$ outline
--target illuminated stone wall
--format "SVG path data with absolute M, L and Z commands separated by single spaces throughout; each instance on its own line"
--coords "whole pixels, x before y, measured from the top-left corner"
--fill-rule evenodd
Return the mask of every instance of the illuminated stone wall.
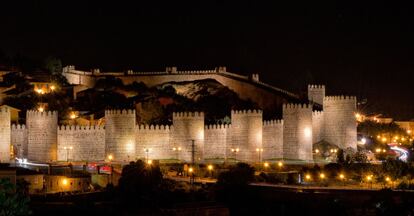
M 323 139 L 330 143 L 334 144 L 343 149 L 351 148 L 356 150 L 357 146 L 357 124 L 355 119 L 356 105 L 356 97 L 342 96 L 331 96 L 329 97 L 325 97 L 323 105 L 324 107 L 324 134 Z
M 316 143 L 321 142 L 324 136 L 324 112 L 322 111 L 313 111 L 312 116 L 312 137 L 313 143 Z
M 213 125 L 207 125 L 205 128 L 205 135 L 204 158 L 207 159 L 225 159 L 226 157 L 226 149 L 228 149 L 230 134 L 229 132 L 231 127 L 231 125 L 221 124 L 215 124 Z
M 105 145 L 106 155 L 113 155 L 115 161 L 127 161 L 135 159 L 136 150 L 135 152 L 136 144 L 135 140 L 136 124 L 136 115 L 135 110 L 106 110 L 105 113 L 105 119 L 106 123 L 105 128 Z
M 266 110 L 275 110 L 280 108 L 286 101 L 285 96 L 295 100 L 299 99 L 298 95 L 270 85 L 260 81 L 258 74 L 255 74 L 250 77 L 228 72 L 226 67 L 218 67 L 213 70 L 185 71 L 178 71 L 176 67 L 168 67 L 165 71 L 151 72 L 136 72 L 132 71 L 120 72 L 100 72 L 99 68 L 91 71 L 92 72 L 76 70 L 74 66 L 66 66 L 63 70 L 63 74 L 67 79 L 70 84 L 86 86 L 92 88 L 95 84 L 97 80 L 109 75 L 114 76 L 122 80 L 125 85 L 135 82 L 142 82 L 150 87 L 167 82 L 178 82 L 199 80 L 206 79 L 214 79 L 238 94 L 241 99 L 254 101 L 261 107 Z
M 195 160 L 198 161 L 203 158 L 204 142 L 205 137 L 204 134 L 204 112 L 173 112 L 173 124 L 171 136 L 171 141 L 173 145 L 181 146 L 182 150 L 182 159 L 189 161 L 191 160 L 192 140 L 194 140 L 195 144 Z
M 231 155 L 232 159 L 235 156 L 237 160 L 248 161 L 253 162 L 257 160 L 256 148 L 262 148 L 262 129 L 263 125 L 262 110 L 240 110 L 234 111 L 234 109 L 231 113 L 231 120 L 232 122 L 230 132 L 231 130 L 231 142 L 227 151 L 228 155 Z M 232 153 L 231 148 L 239 149 L 239 153 Z
M 284 138 L 283 151 L 284 159 L 291 159 L 298 160 L 311 161 L 312 159 L 312 106 L 305 104 L 287 104 L 283 106 L 283 118 L 284 122 L 283 127 L 283 140 Z
M 136 129 L 136 157 L 144 159 L 148 156 L 148 159 L 180 159 L 182 153 L 183 153 L 182 149 L 178 150 L 179 145 L 176 145 L 176 151 L 173 151 L 173 144 L 170 140 L 171 134 L 171 127 L 167 125 L 139 125 Z M 148 149 L 148 154 L 147 156 L 146 149 Z
M 57 157 L 57 135 L 58 115 L 57 111 L 48 111 L 40 112 L 31 110 L 27 111 L 26 118 L 26 125 L 28 132 L 28 159 L 35 161 L 56 161 Z
M 261 154 L 262 160 L 276 159 L 280 159 L 283 158 L 283 120 L 273 120 L 269 121 L 264 121 L 263 124 L 263 151 Z
M 11 121 L 10 112 L 8 108 L 6 107 L 2 107 L 4 108 L 0 108 L 0 162 L 9 162 L 10 160 L 10 155 L 11 135 L 11 124 L 10 126 Z
M 308 85 L 308 99 L 309 101 L 317 103 L 321 105 L 323 104 L 323 101 L 325 97 L 325 86 L 323 85 Z
M 57 143 L 57 161 L 100 161 L 105 159 L 105 131 L 104 127 L 96 126 L 60 126 L 58 130 Z
M 27 130 L 25 125 L 19 125 L 13 124 L 11 128 L 11 142 L 15 151 L 16 157 L 21 158 L 27 158 L 28 148 L 28 143 Z

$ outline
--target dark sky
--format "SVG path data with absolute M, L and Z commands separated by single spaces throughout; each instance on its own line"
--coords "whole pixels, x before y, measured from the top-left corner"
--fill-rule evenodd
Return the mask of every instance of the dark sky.
M 188 69 L 207 69 L 222 65 L 227 67 L 231 71 L 243 74 L 259 73 L 262 80 L 280 87 L 297 92 L 305 87 L 308 82 L 327 85 L 327 94 L 350 94 L 357 95 L 359 100 L 367 98 L 368 104 L 364 111 L 372 111 L 392 116 L 398 119 L 414 119 L 414 97 L 412 85 L 414 78 L 414 64 L 413 60 L 414 42 L 414 17 L 413 8 L 408 5 L 399 5 L 390 2 L 384 3 L 376 1 L 343 1 L 344 3 L 315 4 L 315 0 L 304 4 L 300 1 L 291 1 L 290 5 L 259 3 L 255 1 L 190 1 L 87 1 L 68 1 L 64 3 L 60 1 L 31 0 L 21 1 L 0 2 L 0 50 L 12 56 L 18 53 L 37 59 L 53 56 L 61 58 L 64 64 L 73 64 L 82 69 L 100 68 L 104 70 L 125 70 L 130 68 L 143 71 L 154 70 L 164 70 L 164 66 L 175 66 Z

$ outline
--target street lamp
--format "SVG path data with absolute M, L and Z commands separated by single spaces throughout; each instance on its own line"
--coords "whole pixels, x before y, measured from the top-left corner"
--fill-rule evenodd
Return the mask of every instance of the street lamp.
M 72 150 L 74 148 L 72 146 L 66 147 L 65 145 L 64 150 L 66 150 L 66 157 L 68 163 L 69 161 L 69 150 Z
M 146 160 L 148 164 L 149 161 L 149 154 L 150 148 L 144 148 L 144 150 L 146 154 Z
M 265 168 L 268 168 L 269 167 L 269 163 L 267 162 L 265 162 L 264 165 Z
M 179 152 L 181 151 L 181 147 L 173 147 L 172 151 L 173 150 L 175 153 L 176 151 L 176 159 L 179 160 Z
M 111 154 L 109 154 L 108 157 L 109 162 L 111 162 L 113 159 L 113 155 Z
M 211 165 L 207 165 L 209 166 L 207 167 L 210 174 L 210 176 L 212 176 L 212 172 L 214 168 L 213 165 L 209 164 Z
M 305 177 L 306 181 L 310 181 L 311 179 L 311 175 L 310 174 L 306 174 Z
M 372 186 L 373 182 L 372 184 L 373 176 L 374 175 L 368 175 L 366 178 L 367 182 L 370 182 L 371 184 L 371 188 L 372 190 Z
M 234 149 L 233 147 L 231 150 L 232 154 L 233 152 L 235 156 L 235 160 L 237 161 L 237 153 L 239 152 L 239 148 Z
M 263 148 L 256 148 L 256 152 L 258 153 L 259 158 L 259 162 L 263 161 L 262 160 L 262 156 Z
M 325 174 L 323 173 L 321 173 L 319 177 L 322 179 L 320 180 L 324 180 L 325 178 Z
M 278 163 L 278 167 L 281 168 L 283 167 L 283 163 L 279 161 Z

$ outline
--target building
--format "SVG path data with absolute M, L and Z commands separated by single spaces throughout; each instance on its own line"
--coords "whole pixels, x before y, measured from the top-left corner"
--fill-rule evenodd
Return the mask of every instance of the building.
M 101 73 L 98 69 L 91 72 L 76 71 L 73 66 L 67 66 L 64 72 L 70 83 L 76 85 L 93 86 L 94 82 L 105 74 L 118 76 L 126 83 L 143 80 L 149 86 L 168 81 L 180 81 L 213 78 L 237 92 L 240 96 L 257 102 L 265 110 L 231 110 L 231 125 L 205 125 L 204 112 L 174 112 L 171 125 L 137 125 L 135 110 L 105 110 L 105 124 L 100 126 L 58 125 L 58 114 L 54 111 L 27 111 L 26 125 L 10 125 L 10 111 L 6 108 L 0 110 L 0 149 L 5 157 L 8 153 L 7 148 L 11 144 L 21 152 L 21 156 L 33 161 L 104 161 L 110 154 L 114 161 L 124 162 L 138 158 L 191 160 L 191 151 L 193 142 L 196 151 L 195 159 L 200 162 L 211 159 L 235 159 L 239 161 L 256 162 L 263 160 L 292 160 L 306 162 L 313 162 L 313 144 L 323 140 L 340 148 L 356 150 L 357 137 L 355 113 L 356 109 L 356 98 L 352 96 L 325 96 L 325 85 L 308 85 L 308 98 L 302 103 L 299 97 L 291 93 L 261 82 L 257 74 L 247 77 L 227 72 L 223 67 L 210 71 L 178 71 L 174 68 L 167 68 L 166 72 L 155 72 L 135 73 L 131 71 L 124 73 Z M 282 108 L 282 118 L 263 121 L 263 113 Z M 287 103 L 288 99 L 299 102 Z

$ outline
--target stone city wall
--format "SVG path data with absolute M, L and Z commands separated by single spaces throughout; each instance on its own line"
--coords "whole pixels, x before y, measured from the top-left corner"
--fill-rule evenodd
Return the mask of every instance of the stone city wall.
M 168 125 L 139 125 L 136 129 L 136 156 L 137 158 L 160 159 L 180 159 L 182 151 L 178 151 L 179 145 L 175 145 L 170 141 L 171 133 L 171 127 Z M 172 151 L 174 147 L 177 147 L 176 151 Z
M 283 118 L 284 122 L 283 136 L 284 142 L 283 149 L 284 159 L 296 159 L 308 161 L 312 160 L 312 106 L 305 104 L 287 104 L 283 106 Z
M 26 125 L 28 132 L 28 159 L 35 161 L 57 161 L 57 135 L 58 115 L 57 111 L 47 111 L 43 112 L 28 110 L 26 116 Z
M 10 160 L 10 153 L 11 133 L 11 121 L 10 110 L 6 107 L 2 107 L 4 108 L 0 108 L 0 162 L 9 162 Z
M 105 110 L 105 119 L 106 123 L 105 128 L 105 135 L 106 155 L 113 155 L 114 158 L 119 161 L 125 161 L 130 160 L 134 158 L 136 153 L 135 149 L 136 147 L 135 136 L 136 128 L 136 114 L 135 110 Z
M 28 137 L 27 130 L 25 125 L 15 124 L 14 123 L 11 127 L 11 144 L 12 144 L 15 151 L 15 156 L 19 158 L 27 158 L 28 146 Z
M 272 120 L 268 121 L 264 121 L 263 124 L 263 151 L 261 154 L 262 160 L 277 159 L 282 159 L 283 157 L 283 120 Z
M 226 157 L 226 150 L 228 149 L 229 143 L 229 131 L 231 127 L 231 125 L 223 124 L 212 124 L 214 125 L 209 125 L 205 126 L 205 135 L 204 158 L 207 159 L 225 159 Z
M 312 137 L 313 143 L 317 143 L 321 141 L 323 139 L 324 135 L 324 129 L 323 131 L 324 125 L 324 115 L 323 111 L 313 111 L 312 116 Z
M 100 161 L 105 159 L 105 131 L 104 127 L 98 126 L 65 126 L 61 125 L 58 130 L 57 143 L 57 161 Z
M 351 148 L 356 150 L 357 144 L 357 130 L 355 117 L 356 107 L 356 97 L 350 96 L 330 96 L 324 98 L 324 135 L 323 139 L 330 143 L 334 144 L 343 149 Z

